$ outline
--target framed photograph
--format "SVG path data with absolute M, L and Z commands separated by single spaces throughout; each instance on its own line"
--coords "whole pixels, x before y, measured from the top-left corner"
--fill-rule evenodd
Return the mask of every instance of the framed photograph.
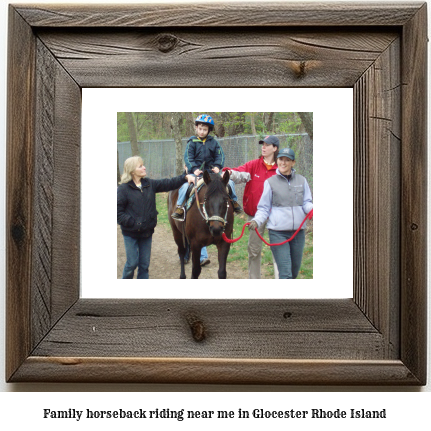
M 353 293 L 353 92 L 352 88 L 205 88 L 205 99 L 200 99 L 201 88 L 153 88 L 119 89 L 85 88 L 82 93 L 81 210 L 81 298 L 163 298 L 252 299 L 287 298 L 292 299 L 353 298 Z M 244 213 L 234 218 L 233 238 L 240 239 L 231 245 L 228 257 L 227 280 L 220 284 L 217 273 L 219 268 L 216 246 L 209 246 L 207 252 L 211 263 L 203 267 L 198 281 L 191 280 L 191 264 L 185 266 L 187 279 L 179 281 L 180 271 L 179 258 L 168 216 L 167 193 L 157 193 L 156 200 L 158 223 L 153 236 L 149 280 L 131 283 L 127 280 L 121 280 L 125 262 L 124 242 L 119 225 L 116 231 L 111 228 L 116 222 L 116 187 L 110 187 L 114 179 L 103 178 L 104 187 L 99 187 L 96 194 L 93 188 L 84 185 L 94 183 L 94 160 L 102 166 L 111 166 L 111 175 L 118 164 L 117 181 L 126 159 L 132 155 L 128 127 L 125 123 L 126 113 L 133 119 L 137 130 L 138 148 L 133 151 L 142 155 L 148 179 L 159 179 L 175 176 L 175 145 L 170 125 L 174 114 L 169 109 L 178 110 L 186 107 L 204 112 L 221 111 L 213 113 L 217 126 L 224 124 L 225 132 L 219 131 L 216 137 L 224 152 L 224 166 L 234 168 L 259 157 L 263 148 L 258 143 L 257 133 L 262 133 L 264 116 L 273 117 L 272 123 L 282 149 L 288 146 L 297 153 L 295 170 L 306 178 L 309 184 L 314 204 L 322 209 L 322 215 L 307 225 L 306 241 L 301 268 L 297 280 L 291 280 L 287 286 L 284 280 L 275 280 L 270 246 L 264 245 L 261 269 L 262 278 L 266 280 L 264 290 L 260 280 L 236 281 L 249 278 L 247 252 L 249 232 L 243 227 L 248 218 Z M 333 200 L 333 191 L 322 182 L 313 182 L 313 171 L 317 177 L 325 174 L 329 166 L 337 166 L 337 176 L 344 179 L 337 189 L 342 201 L 342 210 L 337 220 L 337 230 L 343 233 L 343 253 L 338 253 L 339 242 L 328 240 L 327 228 L 333 221 L 333 215 L 328 204 Z M 178 153 L 182 162 L 188 138 L 194 134 L 193 120 L 199 114 L 176 111 L 189 121 L 183 126 L 182 150 Z M 313 110 L 313 131 L 304 134 L 300 117 L 307 108 Z M 104 216 L 97 222 L 97 226 L 104 234 L 99 241 L 93 241 L 94 217 L 102 207 Z M 235 185 L 239 203 L 246 205 L 245 183 Z M 244 127 L 245 133 L 232 137 L 228 127 Z M 337 255 L 337 271 L 331 271 L 332 256 Z M 332 272 L 330 286 L 325 282 L 328 272 Z M 266 114 L 256 111 L 259 107 L 271 110 Z M 250 134 L 252 116 L 256 134 Z M 232 125 L 220 117 L 235 119 Z M 244 116 L 245 124 L 235 118 L 240 115 Z M 237 110 L 238 114 L 225 111 L 229 108 Z M 320 145 L 313 150 L 313 140 Z M 328 149 L 332 155 L 328 166 Z M 102 271 L 94 271 L 94 267 L 106 269 Z M 250 208 L 244 207 L 245 213 L 250 213 Z
M 231 170 L 229 185 L 230 203 L 219 206 L 216 223 L 222 223 L 223 229 L 217 230 L 215 237 L 210 233 L 207 209 L 212 205 L 208 202 L 204 206 L 204 196 L 207 186 L 202 186 L 198 209 L 193 188 L 188 183 L 182 186 L 192 197 L 183 198 L 187 216 L 176 222 L 171 216 L 181 201 L 174 197 L 176 191 L 154 193 L 157 210 L 157 226 L 152 237 L 149 279 L 178 279 L 180 274 L 179 256 L 176 249 L 187 241 L 185 262 L 192 263 L 189 243 L 195 232 L 203 235 L 203 249 L 200 253 L 200 260 L 204 268 L 198 277 L 208 280 L 218 279 L 219 266 L 224 266 L 224 257 L 229 264 L 227 279 L 249 279 L 248 259 L 244 257 L 250 235 L 244 229 L 253 205 L 259 202 L 256 192 L 250 193 L 252 185 L 262 188 L 266 178 L 276 173 L 277 165 L 274 155 L 276 150 L 291 149 L 295 157 L 294 172 L 306 179 L 311 203 L 313 192 L 313 112 L 294 111 L 284 112 L 279 110 L 292 105 L 301 95 L 306 101 L 300 105 L 311 105 L 310 97 L 329 94 L 330 90 L 275 89 L 227 88 L 206 88 L 168 88 L 134 89 L 132 100 L 127 100 L 131 95 L 128 91 L 104 89 L 83 94 L 83 118 L 86 109 L 97 114 L 98 122 L 93 114 L 83 127 L 83 147 L 89 152 L 81 155 L 83 160 L 87 157 L 91 160 L 101 157 L 100 147 L 90 142 L 111 142 L 114 130 L 102 125 L 111 122 L 116 125 L 117 146 L 109 145 L 109 150 L 103 152 L 105 163 L 117 166 L 117 182 L 131 185 L 129 176 L 122 180 L 126 160 L 135 155 L 140 156 L 145 168 L 145 177 L 149 182 L 169 179 L 193 169 L 188 157 L 193 159 L 199 150 L 200 156 L 209 147 L 205 164 L 207 171 L 213 173 L 213 163 L 220 163 L 221 175 L 224 169 Z M 106 202 L 116 202 L 117 188 L 106 187 L 96 195 L 83 186 L 82 193 L 89 192 L 83 199 L 81 207 L 87 215 L 88 231 L 92 229 L 94 211 L 106 206 Z M 313 223 L 307 218 L 303 224 L 304 250 L 298 273 L 298 280 L 313 280 Z M 126 260 L 124 229 L 127 233 L 127 226 L 120 219 L 116 235 L 110 235 L 110 246 L 104 246 L 103 250 L 117 250 L 117 260 L 110 268 L 116 267 L 116 278 L 123 279 Z M 269 169 L 260 161 L 262 172 L 250 173 L 248 179 L 254 178 L 253 184 L 233 175 L 233 170 L 252 160 L 258 162 L 264 151 L 269 153 L 268 162 L 272 164 Z M 264 279 L 279 278 L 274 268 L 271 248 L 258 239 L 264 261 L 258 265 Z M 82 247 L 90 258 L 81 257 L 82 265 L 88 262 L 90 279 L 94 262 L 90 255 L 99 255 L 102 263 L 107 259 L 99 244 L 93 243 L 89 234 L 88 243 Z M 173 293 L 183 292 L 191 282 L 157 283 L 154 290 L 148 281 L 135 288 L 159 295 L 160 287 L 171 287 Z M 195 120 L 204 114 L 215 128 L 198 142 Z M 348 136 L 352 138 L 352 112 L 341 108 L 342 102 L 334 115 L 343 114 L 349 127 Z M 112 205 L 108 211 L 110 216 L 103 220 L 107 234 L 112 232 L 116 210 Z M 83 182 L 90 181 L 95 172 L 90 163 L 83 166 Z M 277 147 L 258 144 L 267 136 L 275 136 Z M 118 102 L 123 107 L 130 103 L 141 110 L 117 112 Z M 240 207 L 231 221 L 226 220 L 229 209 L 233 209 L 236 201 Z M 351 99 L 346 105 L 352 107 L 352 89 L 338 89 L 338 93 L 347 94 Z M 350 180 L 352 160 L 350 152 L 350 164 L 347 160 L 343 166 Z M 193 103 L 196 111 L 182 112 L 176 110 Z M 345 138 L 339 155 L 352 151 L 352 145 L 345 145 Z M 192 272 L 193 264 L 185 266 L 185 276 L 190 279 Z M 122 288 L 117 288 L 119 292 L 130 291 L 130 283 L 125 281 Z M 271 111 L 260 112 L 253 109 L 266 104 Z M 191 227 L 187 239 L 183 233 L 186 225 Z M 246 287 L 233 290 L 249 292 L 250 280 Z M 345 253 L 347 265 L 352 262 L 352 256 Z M 298 226 L 307 215 L 302 210 Z M 87 129 L 92 137 L 86 146 Z M 301 117 L 308 121 L 306 133 Z M 130 276 L 138 279 L 138 271 L 134 270 Z M 223 233 L 229 235 L 230 242 L 223 240 Z M 222 257 L 220 265 L 217 258 L 219 248 Z M 220 289 L 211 290 L 213 294 L 221 295 Z M 343 132 L 339 132 L 338 142 L 342 141 Z M 321 246 L 321 256 L 328 253 Z M 332 119 L 327 115 L 329 130 Z M 240 111 L 228 111 L 229 106 Z M 110 270 L 106 277 L 114 278 Z M 98 289 L 97 295 L 103 294 L 103 290 Z M 222 111 L 212 110 L 224 106 Z M 203 290 L 199 287 L 195 297 Z
M 9 9 L 7 156 L 7 263 L 6 378 L 8 382 L 113 382 L 340 385 L 426 385 L 427 195 L 427 18 L 426 3 L 296 3 L 242 4 L 243 13 L 239 14 L 235 4 L 84 5 L 11 5 Z M 285 89 L 348 88 L 353 90 L 353 162 L 351 167 L 353 190 L 353 277 L 345 282 L 353 285 L 353 298 L 195 298 L 191 297 L 115 298 L 82 298 L 81 240 L 82 168 L 82 96 L 87 88 L 153 89 L 203 88 Z M 334 168 L 325 180 L 335 194 L 340 181 Z M 96 244 L 104 233 L 96 225 L 90 234 Z M 202 8 L 208 11 L 202 32 Z M 333 241 L 342 240 L 343 232 L 338 232 Z

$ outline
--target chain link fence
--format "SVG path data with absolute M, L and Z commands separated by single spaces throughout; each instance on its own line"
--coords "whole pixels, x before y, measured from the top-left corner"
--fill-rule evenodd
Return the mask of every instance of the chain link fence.
M 175 176 L 175 143 L 173 139 L 167 139 L 165 140 L 147 140 L 138 142 L 139 155 L 143 158 L 148 177 L 155 179 L 166 178 Z M 217 139 L 223 149 L 225 156 L 225 167 L 229 167 L 234 168 L 242 165 L 251 160 L 259 158 L 261 154 L 261 147 L 259 144 L 259 137 L 254 135 L 243 135 L 239 136 L 231 136 Z M 288 134 L 276 135 L 279 139 L 281 148 L 289 147 L 295 151 L 297 161 L 295 167 L 296 171 L 305 177 L 310 185 L 311 191 L 313 191 L 313 144 L 307 133 L 302 133 L 298 134 Z M 120 175 L 123 171 L 124 162 L 127 158 L 132 156 L 131 146 L 130 141 L 117 143 L 119 167 Z M 241 184 L 236 186 L 236 191 L 240 202 L 242 202 L 243 193 L 245 185 Z M 182 138 L 182 145 L 183 147 L 182 154 L 184 154 L 187 142 L 189 138 Z

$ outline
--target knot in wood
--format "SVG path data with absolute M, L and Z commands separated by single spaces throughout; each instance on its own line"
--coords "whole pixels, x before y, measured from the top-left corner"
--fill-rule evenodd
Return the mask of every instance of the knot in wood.
M 173 50 L 177 45 L 179 40 L 176 36 L 169 34 L 164 34 L 159 36 L 158 36 L 157 40 L 158 50 L 164 53 L 166 53 Z
M 19 223 L 12 225 L 11 230 L 11 234 L 13 239 L 17 245 L 21 245 L 24 241 L 25 237 L 25 229 L 23 225 Z
M 205 340 L 206 336 L 206 329 L 204 324 L 201 319 L 200 319 L 193 315 L 189 315 L 188 317 L 187 315 L 187 321 L 189 325 L 192 335 L 193 339 L 197 342 L 201 342 Z
M 297 78 L 301 78 L 305 77 L 306 73 L 307 63 L 306 61 L 301 61 L 299 62 L 294 62 L 291 67 Z
M 416 223 L 412 223 L 411 226 L 411 230 L 417 230 L 418 229 L 418 225 Z
M 304 60 L 300 61 L 288 61 L 288 66 L 297 78 L 300 79 L 305 78 L 313 69 L 318 68 L 322 66 L 322 62 L 321 61 L 313 60 Z

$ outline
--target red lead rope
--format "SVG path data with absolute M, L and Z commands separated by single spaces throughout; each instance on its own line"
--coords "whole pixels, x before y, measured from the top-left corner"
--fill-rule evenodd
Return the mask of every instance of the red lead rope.
M 297 234 L 300 230 L 307 219 L 311 219 L 313 215 L 313 210 L 311 210 L 305 217 L 298 229 L 295 232 L 291 237 L 283 242 L 280 243 L 270 244 L 261 236 L 257 229 L 255 231 L 259 237 L 266 245 L 271 246 L 279 246 L 284 244 L 293 240 L 293 239 Z M 242 233 L 241 234 L 238 238 L 234 239 L 228 239 L 224 232 L 222 235 L 223 239 L 228 243 L 232 243 L 236 242 L 240 239 L 241 239 L 244 233 L 246 225 L 247 226 L 251 224 L 249 223 L 245 223 L 242 229 Z

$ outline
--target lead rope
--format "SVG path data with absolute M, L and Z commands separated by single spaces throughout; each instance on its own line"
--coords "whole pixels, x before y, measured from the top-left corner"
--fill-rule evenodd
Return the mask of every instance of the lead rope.
M 295 232 L 290 238 L 280 243 L 270 244 L 264 239 L 258 231 L 257 228 L 255 231 L 258 236 L 266 245 L 271 246 L 279 246 L 291 241 L 292 241 L 297 234 L 300 230 L 307 219 L 311 219 L 313 215 L 313 210 L 311 210 L 305 217 L 298 229 Z M 241 239 L 244 233 L 246 225 L 247 226 L 251 224 L 249 223 L 245 223 L 242 229 L 242 233 L 241 234 L 238 238 L 234 239 L 229 239 L 223 232 L 222 236 L 225 241 L 229 243 L 233 243 L 239 241 L 237 240 Z

